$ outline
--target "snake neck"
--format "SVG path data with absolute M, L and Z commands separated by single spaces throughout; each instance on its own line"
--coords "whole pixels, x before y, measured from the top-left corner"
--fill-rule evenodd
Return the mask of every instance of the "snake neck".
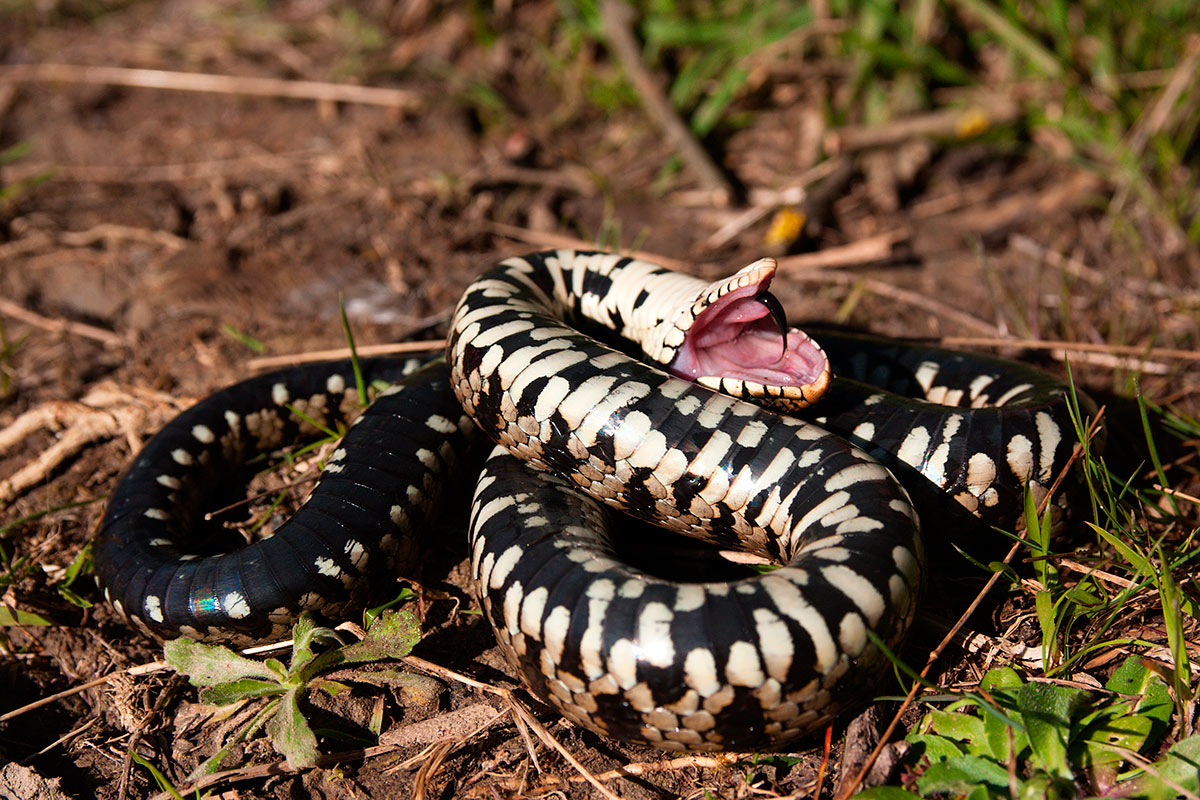
M 773 259 L 760 259 L 730 276 L 710 282 L 637 259 L 606 253 L 558 250 L 507 260 L 498 266 L 493 292 L 518 294 L 514 299 L 532 315 L 549 312 L 553 317 L 621 351 L 642 359 L 673 375 L 735 397 L 747 399 L 784 410 L 795 410 L 815 402 L 828 388 L 831 378 L 829 360 L 819 345 L 804 332 L 787 326 L 782 307 L 768 289 L 778 267 Z M 466 300 L 455 317 L 461 321 Z

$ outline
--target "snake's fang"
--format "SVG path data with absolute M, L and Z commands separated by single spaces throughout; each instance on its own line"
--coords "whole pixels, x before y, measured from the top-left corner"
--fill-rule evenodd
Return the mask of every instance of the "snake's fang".
M 758 298 L 766 307 L 781 337 L 782 348 L 780 357 L 780 361 L 786 358 L 788 344 L 787 340 L 788 332 L 788 326 L 785 312 L 779 300 L 769 291 L 764 291 Z

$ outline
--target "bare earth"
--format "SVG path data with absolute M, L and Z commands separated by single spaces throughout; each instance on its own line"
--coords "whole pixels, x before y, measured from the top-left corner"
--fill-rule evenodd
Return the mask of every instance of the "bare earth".
M 1 359 L 0 432 L 20 420 L 19 436 L 0 437 L 0 525 L 28 520 L 3 531 L 5 606 L 38 614 L 52 624 L 7 626 L 0 635 L 0 712 L 162 656 L 158 646 L 125 627 L 102 603 L 81 611 L 53 588 L 93 533 L 108 493 L 136 448 L 176 411 L 209 392 L 255 372 L 247 336 L 273 356 L 341 347 L 340 296 L 359 344 L 438 338 L 457 297 L 476 274 L 504 255 L 557 245 L 564 237 L 658 254 L 706 277 L 727 273 L 763 255 L 774 202 L 722 242 L 711 238 L 750 207 L 721 208 L 707 202 L 687 165 L 672 171 L 673 149 L 646 114 L 633 104 L 603 113 L 582 98 L 586 76 L 546 71 L 556 6 L 537 1 L 512 10 L 489 48 L 473 40 L 469 15 L 455 8 L 392 15 L 394 39 L 373 55 L 365 82 L 412 92 L 412 108 L 150 89 L 63 80 L 10 81 L 0 71 L 0 149 L 26 142 L 29 150 L 0 170 L 0 314 L 5 342 L 18 343 Z M 1196 312 L 1179 313 L 1178 295 L 1196 286 L 1200 257 L 1131 202 L 1117 210 L 1117 227 L 1134 229 L 1151 250 L 1131 250 L 1107 213 L 1115 188 L 1096 176 L 1056 162 L 1039 146 L 1009 156 L 984 143 L 907 143 L 844 158 L 853 169 L 808 207 L 811 228 L 792 246 L 775 287 L 792 320 L 829 320 L 886 335 L 1057 340 L 1192 348 L 1200 325 Z M 386 690 L 341 702 L 336 716 L 360 735 L 377 696 L 385 695 L 385 752 L 324 769 L 221 785 L 229 797 L 402 797 L 421 787 L 432 797 L 596 796 L 557 750 L 519 732 L 497 697 L 450 680 L 432 705 L 400 704 Z M 286 3 L 265 16 L 170 2 L 45 23 L 23 16 L 0 23 L 0 63 L 99 65 L 342 82 L 355 53 L 324 25 L 335 17 Z M 203 714 L 186 682 L 168 672 L 114 679 L 0 724 L 0 761 L 22 762 L 73 797 L 142 797 L 158 792 L 148 772 L 126 758 L 130 743 L 178 785 L 226 731 Z M 799 762 L 751 770 L 747 762 L 688 761 L 596 739 L 533 707 L 550 734 L 596 775 L 630 763 L 659 765 L 643 776 L 607 780 L 621 797 L 750 796 L 749 773 L 765 797 L 812 790 L 821 764 L 821 741 L 806 742 Z M 745 103 L 752 122 L 709 143 L 749 199 L 794 185 L 812 168 L 812 112 L 837 76 L 780 70 Z M 420 578 L 427 635 L 417 655 L 496 686 L 517 688 L 497 654 L 463 579 L 464 542 L 447 535 Z M 1141 390 L 1195 411 L 1200 374 L 1182 360 L 1149 356 Z M 1108 351 L 1072 357 L 1074 378 L 1103 401 L 1127 390 L 1134 362 Z M 918 664 L 979 584 L 973 578 L 965 588 L 934 592 L 927 628 L 916 632 L 908 658 Z M 978 340 L 980 349 L 1023 358 L 1065 375 L 1061 354 L 1049 349 L 1000 348 Z M 810 256 L 866 241 L 873 254 L 814 270 Z M 279 759 L 262 739 L 247 744 L 232 764 L 271 764 Z M 952 655 L 939 680 L 976 679 L 969 656 Z M 991 635 L 1017 612 L 1001 604 L 972 623 Z M 88 601 L 101 599 L 86 575 L 72 587 Z M 617 68 L 598 50 L 594 70 L 610 77 Z M 326 752 L 347 751 L 347 742 L 326 740 Z M 64 441 L 62 463 L 46 462 Z M 838 744 L 825 788 L 835 780 Z

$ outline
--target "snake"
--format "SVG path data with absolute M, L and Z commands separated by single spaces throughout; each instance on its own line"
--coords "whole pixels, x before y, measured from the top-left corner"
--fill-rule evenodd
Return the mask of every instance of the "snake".
M 917 613 L 928 574 L 925 542 L 1019 524 L 1026 497 L 1042 501 L 1074 450 L 1071 390 L 1059 380 L 1019 363 L 906 342 L 790 328 L 770 287 L 778 265 L 766 258 L 714 283 L 618 253 L 556 249 L 503 260 L 467 287 L 451 319 L 443 360 L 369 359 L 305 365 L 252 378 L 208 396 L 163 428 L 132 461 L 109 500 L 93 552 L 96 576 L 114 610 L 147 635 L 241 642 L 284 636 L 301 610 L 333 619 L 352 613 L 415 569 L 443 492 L 467 471 L 475 484 L 467 528 L 472 587 L 508 663 L 534 695 L 576 724 L 603 736 L 671 751 L 752 750 L 780 745 L 819 729 L 870 695 Z M 272 534 L 228 553 L 199 541 L 215 487 L 252 457 L 322 431 L 360 411 L 358 385 L 389 384 L 349 425 L 303 506 Z M 644 539 L 644 522 L 774 566 L 707 581 L 672 575 L 668 564 L 642 564 L 618 543 Z M 466 455 L 479 431 L 495 445 L 476 478 Z

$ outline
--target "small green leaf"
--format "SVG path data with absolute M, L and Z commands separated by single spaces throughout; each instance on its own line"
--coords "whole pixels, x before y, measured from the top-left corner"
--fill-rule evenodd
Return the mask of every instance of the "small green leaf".
M 143 767 L 149 772 L 159 787 L 161 791 L 165 792 L 176 800 L 183 800 L 180 793 L 161 771 L 156 768 L 152 763 L 137 753 L 136 751 L 130 750 L 129 753 L 131 760 Z
M 1167 633 L 1167 638 L 1175 668 L 1174 690 L 1184 703 L 1192 699 L 1190 660 L 1187 651 L 1187 641 L 1180 601 L 1181 593 L 1172 575 L 1170 565 L 1160 546 L 1156 551 L 1157 559 L 1162 566 L 1157 579 L 1162 603 L 1164 627 Z
M 1088 526 L 1118 552 L 1124 560 L 1134 568 L 1143 577 L 1152 577 L 1156 572 L 1149 558 L 1132 547 L 1122 538 L 1090 522 L 1086 522 Z
M 1117 748 L 1136 752 L 1143 748 L 1152 730 L 1152 720 L 1143 716 L 1125 716 L 1109 710 L 1087 725 L 1072 744 L 1071 751 L 1072 760 L 1090 773 L 1095 786 L 1105 792 L 1116 783 L 1118 773 L 1126 757 Z
M 1007 790 L 1008 782 L 1008 773 L 1004 767 L 989 759 L 972 756 L 961 756 L 932 764 L 917 781 L 922 796 L 938 792 L 966 794 L 983 784 L 997 790 Z
M 1122 694 L 1142 696 L 1135 703 L 1132 710 L 1154 721 L 1159 729 L 1161 735 L 1169 724 L 1173 708 L 1173 704 L 1166 684 L 1159 676 L 1147 668 L 1139 656 L 1129 656 L 1114 672 L 1106 683 L 1106 689 Z
M 1000 717 L 993 715 L 987 715 L 984 719 L 987 736 L 988 752 L 991 757 L 1002 763 L 1006 763 L 1013 758 L 1023 758 L 1029 744 L 1028 734 L 1024 729 L 1005 724 Z
M 196 782 L 204 776 L 217 772 L 221 767 L 222 763 L 235 746 L 255 735 L 273 715 L 280 703 L 280 698 L 275 698 L 268 702 L 263 707 L 248 724 L 241 727 L 218 752 L 200 764 L 188 777 L 188 782 Z
M 1028 541 L 1035 554 L 1041 554 L 1043 551 L 1038 540 L 1041 529 L 1037 515 L 1036 502 L 1027 484 L 1024 493 L 1024 519 Z
M 974 715 L 933 709 L 929 713 L 930 730 L 947 738 L 970 745 L 979 744 L 985 742 L 985 735 L 983 721 Z
M 302 769 L 315 766 L 319 755 L 316 737 L 300 710 L 298 703 L 300 689 L 292 688 L 282 697 L 279 707 L 267 726 L 268 734 L 276 750 L 284 756 L 290 769 Z
M 259 354 L 263 353 L 266 349 L 265 345 L 259 340 L 240 330 L 231 324 L 227 323 L 222 323 L 221 328 L 221 332 L 229 338 L 245 347 L 252 352 Z
M 282 686 L 278 682 L 253 678 L 243 678 L 237 680 L 215 684 L 201 688 L 198 694 L 201 702 L 213 705 L 226 705 L 246 699 L 281 694 L 287 691 L 287 687 Z
M 1067 756 L 1067 743 L 1069 738 L 1071 721 L 1075 711 L 1088 702 L 1088 694 L 1084 691 L 1042 682 L 1031 682 L 1022 687 L 1018 693 L 1018 709 L 1026 728 L 1033 757 L 1051 775 L 1069 780 L 1073 778 Z
M 964 755 L 963 749 L 954 741 L 945 737 L 932 734 L 921 734 L 913 733 L 906 737 L 906 741 L 910 742 L 919 755 L 925 756 L 932 762 L 942 761 Z
M 0 606 L 0 626 L 49 626 L 54 623 L 40 615 L 23 609 L 6 606 Z
M 1200 792 L 1200 736 L 1193 736 L 1176 743 L 1171 747 L 1163 758 L 1156 762 L 1140 776 L 1130 781 L 1120 784 L 1120 790 L 1124 796 L 1146 797 L 1155 800 L 1179 797 L 1179 792 L 1170 783 L 1176 784 L 1186 791 L 1194 793 Z
M 414 615 L 406 610 L 390 610 L 383 613 L 366 632 L 362 641 L 345 646 L 342 651 L 346 661 L 358 662 L 400 658 L 408 654 L 420 640 L 420 624 Z
M 980 681 L 979 686 L 981 690 L 991 693 L 997 690 L 1012 689 L 1018 689 L 1025 684 L 1017 671 L 1010 667 L 996 667 L 988 671 Z
M 274 657 L 268 657 L 263 663 L 275 678 L 281 683 L 286 682 L 290 675 L 290 671 L 286 665 L 280 660 Z
M 63 579 L 58 584 L 60 588 L 70 587 L 82 572 L 84 572 L 91 562 L 93 543 L 91 542 L 82 547 L 65 570 Z
M 301 675 L 305 669 L 315 657 L 312 647 L 314 642 L 324 640 L 330 641 L 336 645 L 341 645 L 341 640 L 333 629 L 316 625 L 312 616 L 305 611 L 300 616 L 293 629 L 293 645 L 291 666 L 288 674 L 290 678 L 295 678 Z
M 369 400 L 352 330 L 345 309 L 345 301 L 343 296 L 339 294 L 339 307 L 342 326 L 351 355 L 351 362 L 360 404 L 366 406 Z
M 1058 779 L 1042 774 L 1036 774 L 1028 780 L 1022 783 L 1017 796 L 1018 800 L 1074 800 L 1079 796 L 1071 780 Z
M 990 706 L 984 706 L 983 722 L 990 755 L 999 762 L 1006 763 L 1012 758 L 1021 755 L 1028 746 L 1028 736 L 1018 715 L 1010 711 L 1002 712 Z M 1016 705 L 1016 697 L 1024 683 L 1016 671 L 1008 667 L 1000 667 L 988 671 L 980 681 L 980 690 L 987 693 L 1006 709 L 1010 709 Z
M 321 678 L 314 678 L 307 686 L 311 689 L 324 691 L 332 697 L 335 697 L 351 690 L 347 684 L 332 680 Z
M 170 666 L 182 674 L 187 675 L 192 685 L 211 685 L 225 683 L 245 677 L 253 677 L 275 680 L 278 676 L 263 662 L 243 657 L 224 646 L 204 644 L 185 638 L 179 638 L 165 643 L 164 650 L 165 659 Z
M 1050 592 L 1042 590 L 1035 593 L 1035 610 L 1041 635 L 1043 658 L 1043 666 L 1048 667 L 1056 662 L 1057 646 L 1057 624 L 1054 613 L 1054 601 Z
M 87 609 L 92 607 L 93 603 L 77 594 L 64 583 L 60 583 L 55 587 L 60 595 L 66 600 L 72 604 L 82 609 Z
M 416 597 L 416 593 L 409 586 L 403 586 L 394 598 L 378 606 L 364 610 L 363 615 L 363 628 L 368 629 L 373 625 L 375 620 L 386 610 L 409 599 Z
M 1106 683 L 1107 690 L 1126 695 L 1135 695 L 1137 699 L 1116 699 L 1104 708 L 1083 720 L 1083 729 L 1072 744 L 1072 759 L 1090 772 L 1093 785 L 1105 793 L 1116 784 L 1119 772 L 1125 762 L 1124 751 L 1145 752 L 1163 736 L 1169 724 L 1174 706 L 1164 681 L 1145 666 L 1139 657 L 1130 656 L 1117 668 Z
M 867 789 L 855 795 L 856 800 L 920 800 L 920 795 L 915 794 L 899 787 L 887 786 L 881 786 Z

